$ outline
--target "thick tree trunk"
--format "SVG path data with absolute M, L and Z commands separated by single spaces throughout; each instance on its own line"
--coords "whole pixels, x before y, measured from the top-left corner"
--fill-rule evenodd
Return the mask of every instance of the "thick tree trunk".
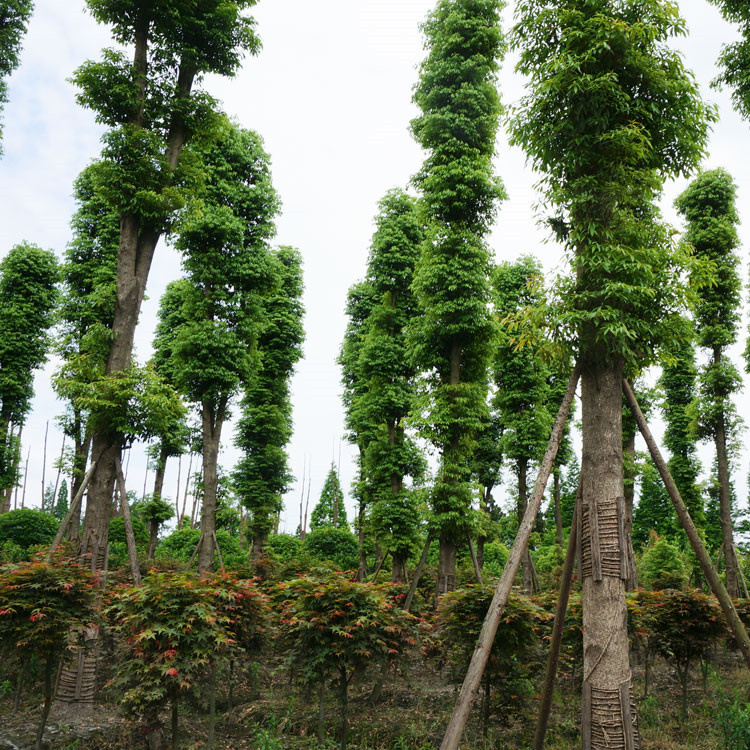
M 437 580 L 436 593 L 439 596 L 447 592 L 454 591 L 456 587 L 456 546 L 453 535 L 440 536 L 439 557 L 439 563 Z
M 406 564 L 407 555 L 392 552 L 392 577 L 391 579 L 394 583 L 407 581 Z
M 119 456 L 121 448 L 119 441 L 114 443 L 108 436 L 95 435 L 92 442 L 92 455 L 97 460 L 89 483 L 82 541 L 81 542 L 81 555 L 91 555 L 94 569 L 103 568 L 104 552 L 107 542 L 109 525 L 113 508 L 113 496 L 116 477 L 116 460 Z
M 265 532 L 259 532 L 253 535 L 252 546 L 252 552 L 251 552 L 253 561 L 256 562 L 263 556 L 268 539 L 268 534 Z
M 731 506 L 729 463 L 727 453 L 724 416 L 722 412 L 718 420 L 715 431 L 715 441 L 719 487 L 720 515 L 726 575 L 726 585 L 729 595 L 734 598 L 738 598 L 740 594 L 738 571 L 738 563 L 735 552 Z
M 582 374 L 582 418 L 583 422 L 582 465 L 581 547 L 582 551 L 584 674 L 582 707 L 583 747 L 599 750 L 610 747 L 636 748 L 640 746 L 632 691 L 622 557 L 626 552 L 620 538 L 621 520 L 624 505 L 622 443 L 622 363 L 610 359 L 584 368 Z
M 214 539 L 216 530 L 217 488 L 217 471 L 218 453 L 225 408 L 224 402 L 218 405 L 215 418 L 212 406 L 209 402 L 204 401 L 202 411 L 203 441 L 203 501 L 201 519 L 201 537 L 202 541 L 198 557 L 198 569 L 202 571 L 209 571 L 213 570 L 215 548 Z

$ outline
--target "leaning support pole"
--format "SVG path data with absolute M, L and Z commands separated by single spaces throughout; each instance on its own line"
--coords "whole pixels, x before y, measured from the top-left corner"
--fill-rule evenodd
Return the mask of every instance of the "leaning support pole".
M 115 456 L 115 464 L 117 476 L 117 481 L 126 535 L 127 546 L 132 579 L 135 586 L 140 586 L 142 581 L 138 561 L 136 545 L 133 529 L 126 489 L 125 482 L 119 455 Z
M 94 471 L 97 461 L 93 461 L 85 475 L 78 490 L 71 503 L 69 508 L 45 557 L 46 561 L 49 562 L 52 556 L 64 537 L 82 499 L 84 493 Z
M 471 711 L 473 701 L 482 679 L 497 629 L 509 596 L 511 588 L 527 546 L 541 503 L 546 485 L 554 463 L 580 375 L 580 365 L 575 366 L 555 421 L 548 446 L 540 466 L 534 487 L 513 545 L 485 619 L 457 701 L 439 750 L 457 750 Z
M 574 566 L 576 561 L 578 517 L 582 491 L 582 484 L 579 480 L 574 511 L 560 586 L 547 663 L 546 674 L 533 744 L 533 750 L 543 750 L 550 712 L 566 611 L 568 604 Z
M 410 610 L 416 590 L 420 580 L 429 551 L 430 545 L 433 539 L 433 534 L 429 532 L 426 539 L 421 556 L 413 576 L 413 578 L 405 600 L 404 607 L 405 611 L 411 611 Z
M 649 449 L 652 458 L 660 474 L 706 578 L 723 611 L 749 669 L 750 667 L 750 638 L 719 576 L 701 539 L 669 470 L 649 429 L 630 384 L 624 379 L 623 390 L 641 433 Z

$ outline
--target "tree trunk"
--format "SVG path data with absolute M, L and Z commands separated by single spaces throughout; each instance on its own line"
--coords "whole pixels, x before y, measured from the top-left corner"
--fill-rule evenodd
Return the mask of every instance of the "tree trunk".
M 517 466 L 518 495 L 517 502 L 517 516 L 519 524 L 523 518 L 527 505 L 527 482 L 528 460 L 527 458 L 518 459 Z M 522 562 L 522 589 L 525 593 L 530 594 L 535 592 L 533 566 L 530 553 L 527 547 Z
M 609 360 L 590 365 L 582 371 L 582 467 L 581 545 L 582 551 L 584 675 L 583 686 L 583 747 L 601 750 L 619 742 L 625 747 L 640 746 L 632 692 L 622 560 L 625 550 L 619 543 L 619 514 L 623 513 L 622 408 L 622 362 Z
M 265 547 L 268 540 L 268 533 L 264 532 L 259 532 L 253 535 L 252 548 L 252 558 L 255 563 L 263 556 Z
M 447 592 L 454 591 L 456 587 L 456 545 L 452 534 L 447 534 L 440 537 L 439 554 L 439 563 L 436 591 L 437 597 Z
M 407 580 L 406 566 L 407 554 L 392 552 L 392 577 L 391 579 L 393 583 L 404 582 Z
M 720 516 L 726 575 L 726 587 L 729 594 L 732 598 L 739 598 L 740 594 L 738 572 L 738 562 L 735 554 L 732 517 L 729 469 L 726 441 L 725 421 L 723 411 L 718 418 L 714 434 L 715 441 L 719 487 Z M 714 360 L 717 365 L 721 357 L 720 351 L 714 349 Z
M 203 440 L 203 501 L 201 519 L 201 533 L 203 538 L 198 557 L 198 569 L 202 571 L 212 571 L 214 563 L 217 498 L 217 465 L 220 440 L 226 403 L 223 401 L 217 406 L 215 418 L 212 404 L 204 400 L 202 410 Z
M 341 742 L 340 746 L 342 750 L 346 750 L 348 735 L 348 680 L 345 668 L 339 668 L 339 689 L 340 697 L 341 719 L 340 736 Z
M 93 562 L 94 569 L 100 570 L 103 566 L 104 552 L 106 545 L 113 504 L 112 500 L 116 476 L 116 461 L 119 456 L 121 448 L 119 442 L 114 442 L 107 436 L 95 435 L 92 442 L 92 456 L 97 459 L 88 487 L 88 492 L 81 549 L 81 556 L 90 554 L 96 558 Z
M 554 511 L 556 530 L 556 542 L 560 547 L 563 543 L 563 527 L 561 503 L 560 474 L 560 468 L 556 467 L 553 471 L 553 495 Z
M 363 583 L 367 578 L 367 559 L 365 546 L 366 536 L 366 531 L 365 527 L 366 521 L 366 508 L 367 504 L 364 497 L 360 497 L 359 505 L 358 524 L 358 538 L 359 554 L 358 579 Z M 301 534 L 301 537 L 304 541 L 304 529 Z
M 632 541 L 632 531 L 635 483 L 635 432 L 626 436 L 623 444 L 624 462 L 624 508 L 625 516 L 624 521 L 626 548 L 629 575 L 626 581 L 626 590 L 631 591 L 638 587 L 638 579 L 635 561 L 635 556 Z
M 43 747 L 42 742 L 44 732 L 49 714 L 52 701 L 52 675 L 54 664 L 52 655 L 48 655 L 45 661 L 44 670 L 44 704 L 35 740 L 35 750 L 42 750 Z
M 72 508 L 72 502 L 79 490 L 85 474 L 92 442 L 90 435 L 84 435 L 81 425 L 81 418 L 77 416 L 75 431 L 76 432 L 70 494 L 70 503 Z M 66 532 L 66 539 L 71 541 L 79 539 L 80 535 L 83 503 L 81 501 L 76 508 Z

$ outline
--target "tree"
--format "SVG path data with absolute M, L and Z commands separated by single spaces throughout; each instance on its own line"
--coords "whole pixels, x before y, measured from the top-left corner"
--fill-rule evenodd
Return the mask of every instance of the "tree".
M 494 326 L 489 310 L 490 255 L 485 240 L 504 190 L 492 167 L 500 109 L 496 77 L 505 42 L 500 27 L 501 0 L 440 0 L 423 26 L 428 54 L 422 64 L 413 99 L 423 113 L 412 121 L 412 134 L 428 155 L 414 181 L 421 191 L 420 206 L 427 222 L 427 237 L 415 271 L 414 288 L 420 312 L 409 332 L 414 362 L 427 376 L 426 402 L 421 405 L 421 432 L 440 452 L 440 466 L 431 495 L 432 523 L 440 543 L 437 593 L 455 588 L 456 545 L 469 533 L 471 499 L 470 472 L 474 439 L 486 415 L 487 371 Z
M 368 438 L 364 448 L 363 467 L 372 495 L 372 523 L 374 532 L 392 556 L 392 577 L 394 581 L 405 580 L 407 559 L 417 535 L 419 516 L 415 495 L 403 484 L 406 477 L 418 478 L 423 470 L 423 462 L 413 440 L 406 434 L 405 421 L 416 401 L 416 371 L 408 356 L 406 329 L 416 312 L 414 298 L 411 290 L 414 268 L 420 253 L 423 232 L 414 200 L 401 190 L 392 190 L 381 200 L 368 263 L 368 282 L 372 290 L 373 304 L 363 327 L 357 368 L 361 392 L 352 407 Z
M 652 532 L 669 540 L 673 540 L 675 533 L 673 505 L 656 468 L 650 458 L 645 460 L 640 469 L 640 492 L 638 502 L 634 510 L 632 529 L 632 540 L 635 547 L 639 548 L 647 544 Z
M 51 562 L 36 560 L 0 570 L 0 642 L 4 651 L 12 650 L 24 660 L 40 658 L 43 664 L 44 704 L 36 736 L 35 749 L 41 750 L 43 734 L 53 697 L 53 680 L 56 664 L 65 649 L 69 629 L 74 625 L 84 623 L 91 616 L 93 607 L 93 578 L 86 568 L 70 560 L 59 558 Z
M 248 531 L 252 539 L 253 555 L 256 560 L 261 556 L 275 519 L 282 510 L 284 493 L 288 490 L 292 476 L 289 470 L 286 448 L 292 433 L 292 407 L 290 397 L 290 381 L 295 365 L 302 356 L 302 344 L 304 339 L 302 295 L 303 291 L 302 259 L 298 251 L 288 247 L 283 247 L 271 254 L 274 283 L 273 290 L 262 299 L 261 325 L 257 343 L 261 364 L 244 388 L 241 417 L 238 424 L 235 444 L 244 451 L 233 473 L 233 481 L 240 503 L 250 511 Z
M 205 137 L 215 126 L 214 103 L 196 84 L 207 74 L 232 75 L 238 68 L 243 52 L 255 52 L 259 45 L 251 19 L 242 14 L 255 0 L 203 0 L 193 3 L 172 4 L 142 0 L 88 0 L 88 7 L 98 22 L 110 24 L 115 42 L 132 50 L 132 63 L 123 52 L 106 50 L 101 62 L 88 61 L 75 74 L 80 104 L 94 110 L 98 121 L 110 129 L 105 133 L 103 157 L 96 167 L 94 177 L 112 211 L 119 215 L 119 230 L 115 304 L 111 336 L 106 354 L 106 375 L 113 378 L 130 368 L 134 334 L 154 252 L 160 236 L 172 229 L 176 209 L 182 205 L 197 176 L 195 170 L 186 169 L 182 157 L 185 146 L 197 136 Z M 97 463 L 90 482 L 83 535 L 89 550 L 101 545 L 106 537 L 116 471 L 114 466 L 124 441 L 116 431 L 103 429 L 93 434 L 92 453 Z
M 735 108 L 743 118 L 750 119 L 750 10 L 744 0 L 710 0 L 719 7 L 725 19 L 731 23 L 739 23 L 740 40 L 724 46 L 718 62 L 723 69 L 713 84 L 719 87 L 728 86 L 732 91 L 732 97 Z
M 557 300 L 551 303 L 557 338 L 571 339 L 582 371 L 582 501 L 584 696 L 591 695 L 593 708 L 583 725 L 591 729 L 591 748 L 601 748 L 604 717 L 597 701 L 603 694 L 620 694 L 626 702 L 630 678 L 629 651 L 621 557 L 625 552 L 616 541 L 602 541 L 598 556 L 592 529 L 616 528 L 624 497 L 621 422 L 623 372 L 653 360 L 655 347 L 676 335 L 675 314 L 684 306 L 683 286 L 678 283 L 684 259 L 672 244 L 653 204 L 665 177 L 691 171 L 704 152 L 707 122 L 713 114 L 700 100 L 697 85 L 667 41 L 685 28 L 674 4 L 655 0 L 616 2 L 609 0 L 524 0 L 518 5 L 513 45 L 520 51 L 519 71 L 529 77 L 528 94 L 515 111 L 511 125 L 513 143 L 523 146 L 533 166 L 542 172 L 546 200 L 555 213 L 551 225 L 568 250 L 575 273 L 559 283 Z M 625 742 L 627 710 L 605 730 L 618 742 Z
M 33 0 L 12 0 L 5 2 L 0 14 L 0 113 L 7 100 L 7 84 L 5 79 L 18 67 L 22 39 L 26 32 L 28 22 L 31 16 L 33 8 Z M 2 127 L 0 123 L 0 157 L 2 154 Z
M 499 511 L 495 504 L 492 492 L 495 487 L 500 481 L 500 475 L 503 462 L 502 427 L 498 414 L 493 412 L 484 418 L 476 436 L 476 446 L 473 453 L 473 466 L 472 473 L 474 478 L 480 486 L 480 511 L 484 515 L 480 515 L 476 554 L 480 568 L 484 567 L 485 557 L 485 544 L 489 536 L 488 532 L 489 522 Z
M 53 313 L 57 297 L 58 268 L 54 253 L 28 244 L 20 244 L 12 248 L 0 263 L 0 395 L 0 510 L 7 511 L 10 506 L 10 492 L 16 484 L 20 449 L 16 431 L 24 423 L 31 405 L 34 372 L 45 362 L 50 341 L 48 331 L 53 322 Z
M 54 537 L 59 525 L 56 519 L 42 511 L 30 508 L 23 508 L 10 511 L 0 515 L 0 543 L 11 542 L 26 551 L 32 546 L 49 544 Z
M 513 263 L 504 262 L 497 266 L 492 277 L 495 311 L 500 321 L 493 371 L 496 392 L 493 400 L 498 411 L 502 432 L 502 446 L 504 458 L 512 463 L 518 484 L 517 515 L 520 524 L 527 506 L 527 481 L 529 468 L 542 457 L 548 442 L 554 416 L 549 412 L 550 391 L 548 382 L 549 368 L 539 354 L 540 340 L 538 331 L 531 330 L 528 322 L 512 329 L 507 317 L 518 311 L 538 305 L 541 299 L 540 284 L 542 269 L 534 258 L 526 256 Z M 523 591 L 530 593 L 539 591 L 528 550 L 522 564 Z
M 62 284 L 58 318 L 58 336 L 55 349 L 64 362 L 53 379 L 53 386 L 58 396 L 67 402 L 66 411 L 60 421 L 64 433 L 72 439 L 71 476 L 71 496 L 75 496 L 85 473 L 91 445 L 91 428 L 87 413 L 82 410 L 75 398 L 82 384 L 92 385 L 100 378 L 105 368 L 115 309 L 117 258 L 119 235 L 119 214 L 107 203 L 105 190 L 96 181 L 97 165 L 93 164 L 84 169 L 75 182 L 73 193 L 78 207 L 71 221 L 73 238 L 66 248 L 61 269 Z M 79 533 L 81 509 L 80 503 L 69 527 L 68 538 L 77 538 Z
M 58 521 L 62 521 L 68 510 L 68 488 L 67 481 L 64 477 L 61 481 L 53 511 L 53 515 Z
M 352 581 L 340 573 L 324 578 L 302 576 L 279 585 L 278 596 L 282 600 L 281 639 L 287 653 L 286 660 L 294 674 L 303 684 L 319 686 L 321 702 L 326 683 L 332 682 L 337 690 L 340 707 L 340 747 L 345 750 L 347 743 L 349 686 L 354 678 L 369 669 L 389 664 L 412 643 L 410 627 L 414 619 L 410 614 L 397 606 L 388 587 Z M 323 733 L 320 725 L 318 740 L 322 745 Z
M 738 371 L 727 355 L 727 348 L 736 341 L 740 314 L 740 298 L 741 282 L 738 271 L 739 261 L 736 251 L 739 241 L 736 227 L 739 221 L 736 205 L 736 186 L 730 175 L 722 168 L 701 173 L 676 200 L 675 205 L 687 222 L 685 241 L 691 244 L 698 259 L 712 263 L 715 270 L 712 284 L 698 288 L 695 310 L 695 323 L 698 345 L 708 351 L 711 361 L 701 369 L 697 423 L 698 435 L 704 439 L 712 439 L 715 446 L 724 555 L 728 593 L 735 598 L 739 597 L 738 565 L 734 545 L 730 480 L 731 443 L 737 433 L 737 418 L 731 398 L 741 387 L 741 379 Z
M 338 472 L 333 461 L 328 473 L 319 499 L 311 514 L 310 521 L 311 530 L 329 526 L 336 528 L 347 527 L 347 518 L 343 492 L 340 486 Z
M 231 400 L 254 374 L 256 363 L 255 350 L 262 317 L 262 294 L 269 290 L 273 278 L 266 244 L 275 232 L 274 218 L 278 210 L 278 198 L 271 183 L 269 159 L 257 134 L 239 128 L 226 120 L 219 134 L 202 155 L 208 181 L 204 198 L 194 208 L 180 229 L 177 245 L 184 255 L 183 264 L 188 278 L 171 289 L 182 296 L 178 326 L 170 327 L 177 319 L 170 313 L 173 303 L 167 305 L 161 320 L 160 345 L 169 348 L 174 382 L 189 401 L 199 405 L 202 425 L 203 487 L 199 568 L 208 571 L 213 563 L 216 522 L 217 464 L 221 434 Z

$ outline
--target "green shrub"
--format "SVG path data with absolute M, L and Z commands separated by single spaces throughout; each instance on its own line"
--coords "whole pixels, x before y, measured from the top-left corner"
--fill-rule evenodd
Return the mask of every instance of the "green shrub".
M 31 545 L 49 544 L 53 539 L 59 527 L 58 521 L 51 515 L 38 510 L 25 508 L 11 511 L 0 515 L 0 544 L 11 542 L 26 551 Z
M 299 537 L 286 534 L 271 534 L 268 538 L 266 545 L 266 550 L 277 562 L 286 563 L 297 557 L 301 553 L 303 544 Z
M 329 561 L 344 570 L 357 570 L 359 562 L 358 558 L 359 550 L 357 538 L 348 529 L 325 526 L 312 530 L 307 534 L 303 547 L 312 557 L 320 561 Z
M 193 554 L 200 538 L 200 529 L 183 528 L 176 530 L 159 543 L 157 547 L 155 557 L 160 560 L 187 563 Z M 247 563 L 247 553 L 242 547 L 240 540 L 230 535 L 223 529 L 217 529 L 216 534 L 224 563 L 227 568 L 239 568 Z M 214 558 L 217 568 L 219 564 L 218 552 Z
M 504 566 L 509 556 L 509 550 L 502 542 L 489 542 L 484 545 L 484 551 L 483 568 L 490 575 L 496 577 L 500 577 Z
M 125 522 L 123 517 L 116 517 L 110 520 L 109 526 L 108 541 L 113 544 L 113 542 L 126 544 Z M 137 546 L 144 546 L 148 544 L 149 535 L 145 524 L 141 518 L 133 516 L 131 520 L 132 522 L 133 532 Z
M 721 729 L 724 741 L 724 749 L 729 750 L 747 750 L 750 746 L 750 704 L 746 703 L 743 704 L 736 700 L 732 702 L 722 702 L 718 716 L 718 724 Z
M 639 570 L 639 580 L 644 588 L 656 590 L 671 589 L 683 589 L 687 583 L 689 572 L 682 553 L 678 547 L 664 539 L 653 534 L 640 559 Z

